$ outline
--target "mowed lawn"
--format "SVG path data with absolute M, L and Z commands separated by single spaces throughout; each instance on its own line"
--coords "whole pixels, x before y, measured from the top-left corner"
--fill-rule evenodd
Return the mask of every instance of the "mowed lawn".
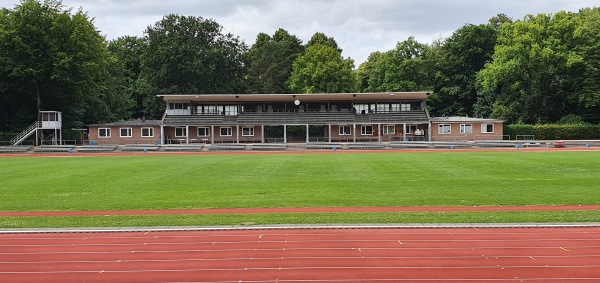
M 355 153 L 333 152 L 293 154 L 221 154 L 106 156 L 85 157 L 75 154 L 62 157 L 0 157 L 0 211 L 122 210 L 148 209 L 227 208 L 382 206 L 481 206 L 504 205 L 573 205 L 600 204 L 600 151 L 561 151 L 539 152 L 512 151 L 500 152 L 417 152 Z

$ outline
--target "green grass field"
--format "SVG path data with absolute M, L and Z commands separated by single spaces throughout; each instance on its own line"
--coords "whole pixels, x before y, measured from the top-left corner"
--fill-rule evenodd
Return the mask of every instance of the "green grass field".
M 333 152 L 321 154 L 296 154 L 154 155 L 79 157 L 75 154 L 67 157 L 0 157 L 0 211 L 120 210 L 137 209 L 307 207 L 356 206 L 447 206 L 600 204 L 600 151 L 506 152 L 456 152 L 353 153 Z M 409 219 L 391 215 L 411 215 L 398 213 L 375 213 L 341 218 L 335 214 L 310 222 L 311 214 L 300 214 L 290 218 L 281 216 L 288 223 L 321 223 L 362 222 L 381 223 L 414 221 L 422 218 L 419 214 Z M 89 223 L 104 223 L 93 217 L 63 220 L 59 217 L 42 220 L 35 218 L 15 218 L 1 217 L 0 227 L 37 226 L 53 226 L 51 219 L 61 226 L 64 221 L 73 221 L 71 226 L 85 226 Z M 228 216 L 216 216 L 211 221 L 197 217 L 170 216 L 166 223 L 188 225 L 192 222 L 202 224 L 269 223 L 278 222 L 266 216 L 256 221 L 235 219 L 225 220 Z M 507 213 L 462 213 L 461 222 L 475 222 L 492 217 L 494 222 L 512 222 Z M 137 218 L 122 225 L 146 225 L 150 223 L 160 223 L 166 216 L 124 217 L 119 219 Z M 600 214 L 594 212 L 577 214 L 570 219 L 564 211 L 564 219 L 571 221 L 594 221 Z M 434 222 L 450 214 L 437 213 L 422 222 Z M 111 223 L 122 223 L 115 217 Z

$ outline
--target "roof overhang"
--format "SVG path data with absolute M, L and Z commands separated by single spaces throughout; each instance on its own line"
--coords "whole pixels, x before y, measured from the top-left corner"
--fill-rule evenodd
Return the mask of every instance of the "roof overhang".
M 425 100 L 432 92 L 380 92 L 378 93 L 338 93 L 316 94 L 162 94 L 156 95 L 168 102 L 177 101 L 184 101 L 204 103 L 209 103 L 224 102 L 228 103 L 269 102 L 292 102 L 296 100 L 303 102 L 333 102 L 337 101 L 354 102 L 393 101 L 408 100 Z

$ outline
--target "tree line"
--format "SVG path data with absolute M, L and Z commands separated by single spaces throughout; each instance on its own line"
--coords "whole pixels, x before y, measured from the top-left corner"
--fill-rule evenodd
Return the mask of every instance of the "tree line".
M 138 118 L 155 119 L 162 117 L 165 105 L 155 94 L 188 93 L 198 94 L 219 93 L 331 93 L 344 92 L 433 91 L 427 105 L 433 116 L 469 116 L 504 119 L 509 123 L 526 123 L 530 124 L 600 122 L 600 8 L 584 8 L 577 12 L 530 15 L 516 21 L 500 13 L 484 25 L 465 24 L 448 37 L 429 43 L 419 43 L 414 37 L 398 42 L 393 50 L 373 52 L 357 69 L 353 60 L 342 55 L 343 50 L 333 38 L 317 31 L 306 44 L 296 36 L 280 28 L 272 34 L 260 33 L 250 47 L 235 35 L 223 32 L 223 27 L 213 20 L 200 17 L 169 14 L 146 29 L 143 37 L 125 36 L 109 41 L 96 29 L 92 18 L 83 10 L 74 10 L 55 0 L 23 0 L 12 9 L 0 9 L 0 131 L 19 131 L 35 120 L 40 110 L 62 110 L 65 128 L 80 127 L 86 124 Z

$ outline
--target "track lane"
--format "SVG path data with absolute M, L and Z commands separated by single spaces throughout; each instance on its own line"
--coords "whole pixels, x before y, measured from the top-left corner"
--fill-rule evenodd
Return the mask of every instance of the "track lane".
M 600 227 L 555 228 L 462 228 L 310 229 L 242 230 L 156 232 L 0 234 L 0 282 L 6 282 L 205 282 L 450 282 L 592 282 L 600 278 Z

